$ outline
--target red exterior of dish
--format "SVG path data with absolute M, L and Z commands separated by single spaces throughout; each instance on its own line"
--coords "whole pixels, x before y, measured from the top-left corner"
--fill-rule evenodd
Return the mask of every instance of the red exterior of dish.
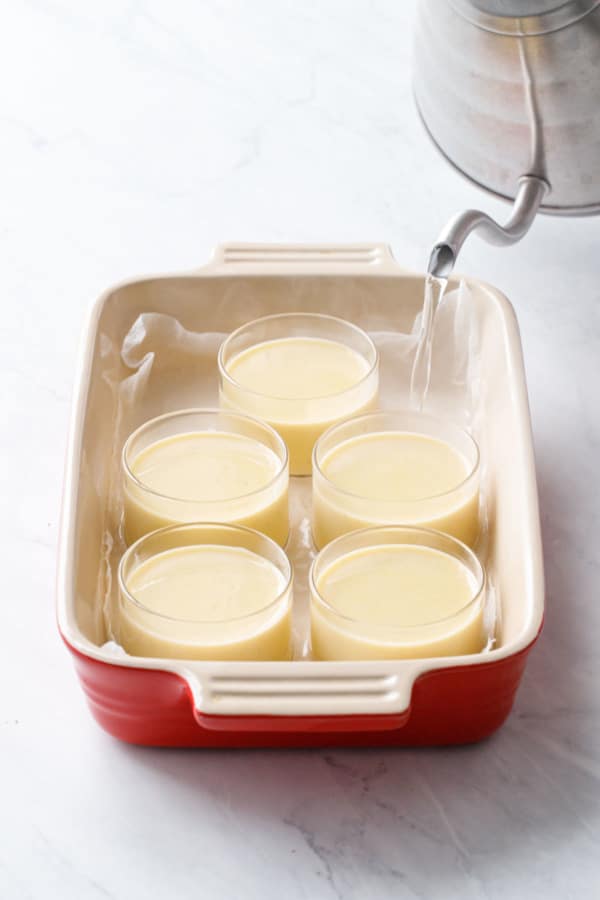
M 410 746 L 464 744 L 478 741 L 492 734 L 506 719 L 512 707 L 529 652 L 535 641 L 518 653 L 489 663 L 438 669 L 421 676 L 414 684 L 410 709 L 399 715 L 307 716 L 207 716 L 195 711 L 189 687 L 182 677 L 165 671 L 126 667 L 96 660 L 77 651 L 65 640 L 74 657 L 78 675 L 94 717 L 108 733 L 126 742 L 151 746 L 220 748 L 354 746 Z

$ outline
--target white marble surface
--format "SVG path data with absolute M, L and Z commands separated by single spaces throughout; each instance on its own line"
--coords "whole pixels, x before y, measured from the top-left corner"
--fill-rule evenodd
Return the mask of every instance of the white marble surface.
M 413 108 L 409 79 L 413 2 L 230 0 L 109 0 L 81 3 L 74 0 L 0 2 L 0 195 L 2 450 L 1 482 L 4 589 L 0 613 L 2 685 L 0 693 L 0 897 L 7 898 L 150 900 L 166 898 L 410 898 L 543 900 L 591 897 L 600 889 L 599 522 L 600 220 L 540 219 L 524 242 L 511 250 L 493 250 L 474 238 L 465 248 L 460 267 L 501 286 L 517 308 L 522 329 L 537 449 L 548 584 L 547 628 L 530 661 L 514 713 L 498 735 L 481 746 L 442 751 L 254 752 L 163 752 L 125 747 L 104 734 L 91 719 L 54 625 L 53 582 L 64 447 L 77 341 L 87 305 L 107 284 L 136 273 L 194 267 L 222 240 L 385 240 L 409 266 L 421 267 L 437 230 L 449 215 L 470 203 L 505 211 L 452 173 L 427 140 Z

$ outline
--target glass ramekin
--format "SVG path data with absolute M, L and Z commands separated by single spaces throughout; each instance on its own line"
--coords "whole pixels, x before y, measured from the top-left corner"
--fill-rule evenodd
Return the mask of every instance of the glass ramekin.
M 287 449 L 279 434 L 265 423 L 238 413 L 215 409 L 191 409 L 168 413 L 147 422 L 131 434 L 123 447 L 121 463 L 124 498 L 124 531 L 126 543 L 130 544 L 143 535 L 162 527 L 189 522 L 220 522 L 250 527 L 266 534 L 283 546 L 287 541 L 289 529 L 288 494 L 289 470 Z M 181 435 L 212 433 L 216 432 L 237 435 L 260 443 L 275 455 L 273 472 L 259 489 L 211 500 L 190 496 L 167 496 L 152 489 L 134 474 L 133 468 L 136 457 L 156 442 Z
M 282 660 L 291 658 L 292 567 L 284 551 L 271 539 L 251 529 L 217 523 L 194 523 L 161 529 L 144 536 L 129 548 L 122 557 L 118 572 L 119 602 L 118 640 L 128 653 L 135 656 L 190 659 L 265 660 Z M 131 588 L 131 581 L 139 567 L 165 554 L 185 548 L 210 550 L 216 547 L 232 549 L 235 562 L 235 548 L 250 552 L 273 565 L 276 587 L 272 596 L 265 596 L 264 605 L 247 614 L 221 618 L 213 615 L 210 619 L 193 616 L 186 618 L 171 616 L 164 610 L 151 609 L 137 598 Z M 173 602 L 166 588 L 164 607 Z
M 480 562 L 470 548 L 448 535 L 433 530 L 403 526 L 391 526 L 380 528 L 368 528 L 345 535 L 327 545 L 314 560 L 309 577 L 311 604 L 311 641 L 313 658 L 323 660 L 355 660 L 438 657 L 477 653 L 484 648 L 487 638 L 484 621 L 485 587 L 485 572 Z M 369 621 L 369 608 L 376 599 L 371 585 L 364 598 L 364 616 L 351 617 L 344 614 L 326 599 L 325 577 L 330 567 L 355 564 L 356 554 L 364 554 L 362 565 L 368 575 L 368 565 L 381 566 L 381 560 L 376 558 L 381 547 L 385 549 L 393 546 L 416 547 L 449 556 L 466 569 L 465 574 L 472 585 L 468 602 L 451 615 L 441 618 L 403 625 L 395 621 Z
M 218 357 L 220 380 L 220 402 L 223 407 L 238 409 L 270 423 L 279 433 L 287 444 L 290 457 L 290 472 L 294 475 L 310 474 L 313 447 L 319 436 L 334 423 L 350 416 L 376 408 L 378 392 L 378 353 L 372 340 L 362 329 L 347 321 L 327 315 L 308 313 L 289 313 L 269 316 L 252 321 L 233 332 L 222 344 Z M 308 397 L 278 396 L 277 376 L 273 377 L 272 389 L 267 393 L 258 393 L 239 383 L 230 371 L 232 362 L 246 351 L 266 343 L 291 338 L 306 338 L 337 343 L 351 350 L 360 357 L 362 363 L 355 383 L 337 393 L 324 393 Z M 312 363 L 307 349 L 306 368 L 308 372 Z
M 315 545 L 320 548 L 341 535 L 357 529 L 391 524 L 412 525 L 447 532 L 470 546 L 475 546 L 479 532 L 479 502 L 480 456 L 477 444 L 470 434 L 455 424 L 417 411 L 381 411 L 349 419 L 333 427 L 323 434 L 315 446 L 313 458 L 313 499 L 312 532 Z M 465 460 L 465 475 L 449 490 L 439 493 L 425 494 L 409 501 L 392 498 L 374 498 L 340 487 L 325 472 L 328 455 L 342 452 L 345 444 L 349 449 L 358 440 L 370 441 L 389 434 L 425 436 L 447 444 Z

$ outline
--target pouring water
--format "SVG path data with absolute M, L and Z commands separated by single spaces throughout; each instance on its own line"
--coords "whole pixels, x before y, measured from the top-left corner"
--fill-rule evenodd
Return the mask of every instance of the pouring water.
M 448 285 L 448 280 L 454 264 L 454 253 L 449 245 L 441 243 L 435 245 L 430 256 L 425 284 L 420 334 L 412 369 L 410 385 L 410 407 L 422 411 L 429 390 L 431 375 L 433 335 L 437 313 Z

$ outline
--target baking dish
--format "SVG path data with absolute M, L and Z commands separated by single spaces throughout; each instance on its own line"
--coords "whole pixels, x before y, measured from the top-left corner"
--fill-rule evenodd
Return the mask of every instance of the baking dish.
M 227 332 L 260 315 L 300 308 L 350 318 L 368 331 L 409 331 L 423 300 L 423 277 L 403 271 L 383 245 L 267 246 L 237 244 L 219 248 L 206 268 L 188 274 L 146 278 L 119 285 L 102 295 L 92 309 L 82 343 L 67 456 L 57 580 L 58 629 L 74 657 L 76 669 L 94 717 L 109 732 L 122 740 L 146 745 L 204 747 L 359 745 L 435 745 L 476 741 L 494 732 L 508 716 L 530 651 L 542 626 L 544 597 L 541 543 L 530 421 L 518 327 L 511 305 L 497 289 L 467 278 L 478 328 L 481 363 L 481 431 L 486 445 L 488 506 L 491 518 L 485 564 L 496 589 L 500 611 L 494 647 L 483 653 L 449 658 L 360 662 L 193 662 L 117 656 L 108 644 L 103 610 L 98 608 L 97 587 L 105 565 L 105 510 L 110 490 L 109 463 L 116 451 L 114 435 L 123 411 L 117 409 L 110 374 L 116 363 L 106 350 L 111 341 L 118 346 L 141 314 L 175 316 L 184 327 L 208 335 Z M 198 371 L 192 380 L 182 380 L 183 362 L 170 370 L 171 388 L 181 407 L 192 405 L 203 379 L 217 390 L 216 372 Z

